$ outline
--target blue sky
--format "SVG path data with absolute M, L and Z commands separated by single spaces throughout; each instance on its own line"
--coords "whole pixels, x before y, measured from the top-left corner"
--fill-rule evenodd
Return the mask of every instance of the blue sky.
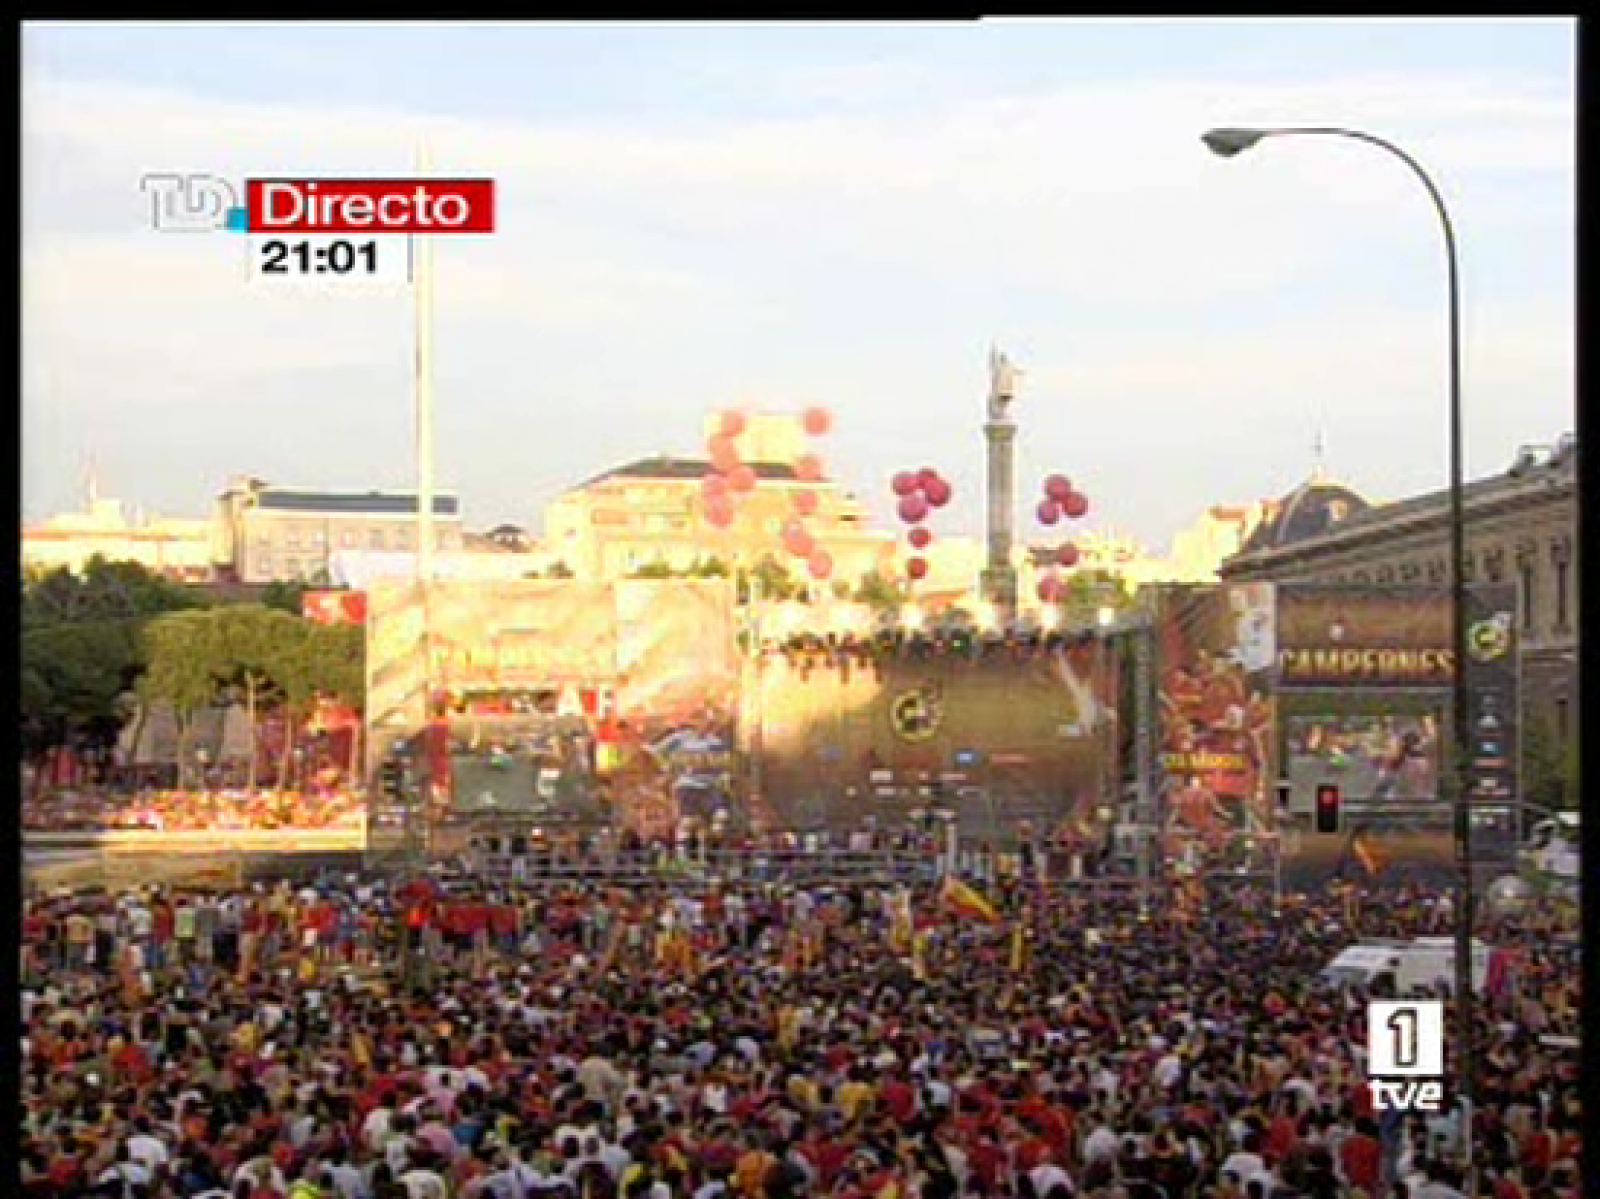
M 650 452 L 694 453 L 705 413 L 734 403 L 777 411 L 824 403 L 838 418 L 827 451 L 836 474 L 881 510 L 893 470 L 931 462 L 957 483 L 944 532 L 978 532 L 985 353 L 997 341 L 1026 372 L 1018 408 L 1021 490 L 1060 468 L 1090 491 L 1096 525 L 1130 531 L 1157 549 L 1207 505 L 1277 495 L 1305 475 L 1319 428 L 1334 472 L 1377 500 L 1436 486 L 1444 471 L 1443 285 L 1437 230 L 1424 196 L 1400 165 L 1359 145 L 1288 138 L 1226 163 L 1203 152 L 1197 135 L 1213 123 L 1352 124 L 1399 140 L 1434 171 L 1453 208 L 1464 256 L 1469 464 L 1476 473 L 1503 467 L 1519 443 L 1548 441 L 1573 426 L 1574 27 L 1571 22 L 1088 22 L 1074 20 L 914 26 L 30 26 L 24 33 L 24 512 L 35 517 L 75 504 L 92 454 L 103 489 L 162 513 L 199 515 L 232 472 L 314 487 L 408 486 L 410 307 L 406 296 L 267 294 L 244 279 L 236 243 L 151 232 L 137 180 L 142 171 L 207 169 L 223 174 L 407 174 L 422 136 L 438 171 L 499 179 L 501 224 L 493 238 L 440 244 L 436 347 L 441 483 L 463 494 L 469 524 L 537 523 L 544 500 L 599 469 Z

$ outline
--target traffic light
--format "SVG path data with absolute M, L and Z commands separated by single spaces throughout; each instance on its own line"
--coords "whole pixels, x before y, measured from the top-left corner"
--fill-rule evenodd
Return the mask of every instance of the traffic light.
M 388 758 L 380 765 L 380 786 L 383 796 L 392 801 L 399 801 L 403 796 L 403 763 L 395 758 Z
M 1340 790 L 1335 784 L 1321 784 L 1316 788 L 1315 807 L 1315 821 L 1316 831 L 1320 833 L 1337 833 L 1339 829 Z

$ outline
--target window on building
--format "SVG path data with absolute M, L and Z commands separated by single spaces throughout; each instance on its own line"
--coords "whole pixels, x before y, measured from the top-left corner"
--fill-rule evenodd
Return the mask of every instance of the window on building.
M 1447 576 L 1446 564 L 1443 559 L 1433 559 L 1428 563 L 1427 570 L 1428 582 L 1432 584 L 1442 584 Z
M 346 548 L 354 548 L 357 544 L 357 533 L 353 530 L 345 530 L 341 536 L 341 545 Z
M 1556 733 L 1558 741 L 1564 746 L 1569 736 L 1569 699 L 1564 696 L 1557 696 L 1554 701 L 1554 712 Z
M 311 535 L 311 544 L 315 547 L 320 549 L 326 545 L 327 541 L 326 535 L 322 531 L 317 531 Z
M 1555 579 L 1555 603 L 1556 607 L 1554 627 L 1558 632 L 1567 632 L 1569 625 L 1570 547 L 1562 542 L 1552 543 L 1552 563 Z
M 373 549 L 382 549 L 386 547 L 386 541 L 385 530 L 381 528 L 374 528 L 369 531 L 369 547 Z
M 1462 564 L 1463 582 L 1470 583 L 1474 581 L 1476 573 L 1476 559 L 1472 554 L 1466 554 L 1463 559 Z
M 1370 582 L 1370 576 L 1368 571 L 1364 570 L 1357 570 L 1353 572 L 1353 580 L 1359 584 L 1366 584 Z
M 1487 582 L 1496 583 L 1503 581 L 1504 577 L 1504 552 L 1498 549 L 1487 552 L 1484 557 L 1484 575 Z
M 1519 569 L 1521 589 L 1522 629 L 1527 633 L 1535 628 L 1536 604 L 1536 570 L 1531 557 L 1523 557 L 1519 563 Z
M 285 540 L 285 547 L 292 551 L 299 550 L 301 546 L 299 533 L 291 529 L 286 535 Z
M 259 555 L 255 562 L 255 573 L 259 576 L 271 577 L 274 573 L 275 562 L 271 555 Z
M 1378 584 L 1389 584 L 1394 582 L 1395 576 L 1395 569 L 1391 566 L 1384 566 L 1377 569 L 1376 580 Z

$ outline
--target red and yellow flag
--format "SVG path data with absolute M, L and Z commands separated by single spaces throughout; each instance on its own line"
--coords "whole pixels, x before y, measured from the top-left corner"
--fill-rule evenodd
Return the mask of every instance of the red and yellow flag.
M 974 888 L 951 875 L 946 875 L 939 894 L 941 904 L 961 917 L 992 923 L 998 921 L 998 913 L 990 901 Z
M 1358 834 L 1352 839 L 1352 850 L 1369 876 L 1376 876 L 1383 865 L 1383 861 L 1377 849 L 1368 842 L 1364 834 Z

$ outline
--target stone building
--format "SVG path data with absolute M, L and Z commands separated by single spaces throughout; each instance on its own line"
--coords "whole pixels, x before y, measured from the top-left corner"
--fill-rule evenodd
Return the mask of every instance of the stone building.
M 1463 492 L 1467 581 L 1515 583 L 1518 593 L 1524 727 L 1541 720 L 1561 753 L 1578 730 L 1578 506 L 1575 438 L 1569 433 L 1553 446 L 1524 448 L 1505 472 L 1468 483 Z M 1377 506 L 1319 474 L 1273 505 L 1240 551 L 1223 563 L 1218 575 L 1230 583 L 1255 581 L 1362 584 L 1449 584 L 1450 508 L 1448 489 Z
M 332 577 L 334 557 L 341 551 L 416 551 L 419 506 L 415 493 L 339 492 L 279 488 L 252 477 L 234 479 L 217 498 L 213 520 L 213 559 L 219 573 L 250 585 L 282 580 L 328 580 Z M 455 495 L 437 494 L 433 498 L 435 548 L 441 552 L 461 550 L 463 534 L 459 503 Z

